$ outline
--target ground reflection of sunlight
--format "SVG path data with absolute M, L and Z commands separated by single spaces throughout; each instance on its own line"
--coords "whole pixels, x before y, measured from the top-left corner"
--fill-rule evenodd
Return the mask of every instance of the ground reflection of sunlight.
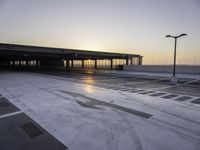
M 93 74 L 95 72 L 92 70 L 88 70 L 87 73 L 89 74 Z
M 84 90 L 89 93 L 93 93 L 95 91 L 93 87 L 93 86 L 86 84 L 85 83 Z
M 85 84 L 84 87 L 85 91 L 89 92 L 90 93 L 94 92 L 94 89 L 92 85 L 89 84 L 94 84 L 95 82 L 94 78 L 91 76 L 86 76 L 88 77 L 84 78 L 84 82 L 88 84 Z
M 94 77 L 88 76 L 84 78 L 84 82 L 91 84 L 94 84 L 95 82 L 93 78 Z

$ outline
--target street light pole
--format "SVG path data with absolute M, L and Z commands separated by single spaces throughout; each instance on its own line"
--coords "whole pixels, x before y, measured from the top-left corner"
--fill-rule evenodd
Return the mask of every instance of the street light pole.
M 187 34 L 182 34 L 178 36 L 174 36 L 168 35 L 165 37 L 170 37 L 175 39 L 174 52 L 174 58 L 173 71 L 173 75 L 170 80 L 171 84 L 177 84 L 177 78 L 175 77 L 176 71 L 176 51 L 177 39 L 183 36 L 187 36 Z
M 176 67 L 176 50 L 177 38 L 175 38 L 174 52 L 174 60 L 173 73 L 173 77 L 175 77 Z

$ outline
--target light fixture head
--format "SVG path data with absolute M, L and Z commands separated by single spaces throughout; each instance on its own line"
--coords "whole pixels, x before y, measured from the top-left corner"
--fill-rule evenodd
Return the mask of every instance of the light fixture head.
M 172 37 L 174 36 L 168 35 L 164 36 L 167 37 Z
M 178 36 L 179 37 L 186 36 L 188 35 L 184 33 Z

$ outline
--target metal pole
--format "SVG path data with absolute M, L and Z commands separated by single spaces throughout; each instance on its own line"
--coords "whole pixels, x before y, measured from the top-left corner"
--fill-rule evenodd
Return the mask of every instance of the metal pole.
M 173 71 L 173 75 L 175 78 L 176 66 L 176 47 L 177 41 L 177 37 L 175 37 L 175 41 L 174 52 L 174 64 Z

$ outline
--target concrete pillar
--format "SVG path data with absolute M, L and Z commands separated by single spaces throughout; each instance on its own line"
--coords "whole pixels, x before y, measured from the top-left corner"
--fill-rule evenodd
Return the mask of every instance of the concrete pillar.
M 80 60 L 82 61 L 82 68 L 84 68 L 84 60 Z
M 19 67 L 21 67 L 21 59 L 19 62 Z
M 66 71 L 68 72 L 70 69 L 69 60 L 66 60 Z
M 97 69 L 97 60 L 95 58 L 94 62 L 95 60 L 95 69 Z
M 39 66 L 38 61 L 37 59 L 36 61 L 36 67 L 38 67 Z
M 72 69 L 74 65 L 73 63 L 73 60 L 71 60 L 71 65 Z
M 110 59 L 111 65 L 110 67 L 112 70 L 113 66 L 113 59 Z
M 142 58 L 144 57 L 139 57 L 139 65 L 142 65 Z
M 126 65 L 130 64 L 128 63 L 129 61 L 128 57 L 127 59 L 126 57 Z
M 26 67 L 28 67 L 28 61 L 26 59 Z
M 131 60 L 131 64 L 129 65 L 133 65 L 133 58 L 129 59 Z

